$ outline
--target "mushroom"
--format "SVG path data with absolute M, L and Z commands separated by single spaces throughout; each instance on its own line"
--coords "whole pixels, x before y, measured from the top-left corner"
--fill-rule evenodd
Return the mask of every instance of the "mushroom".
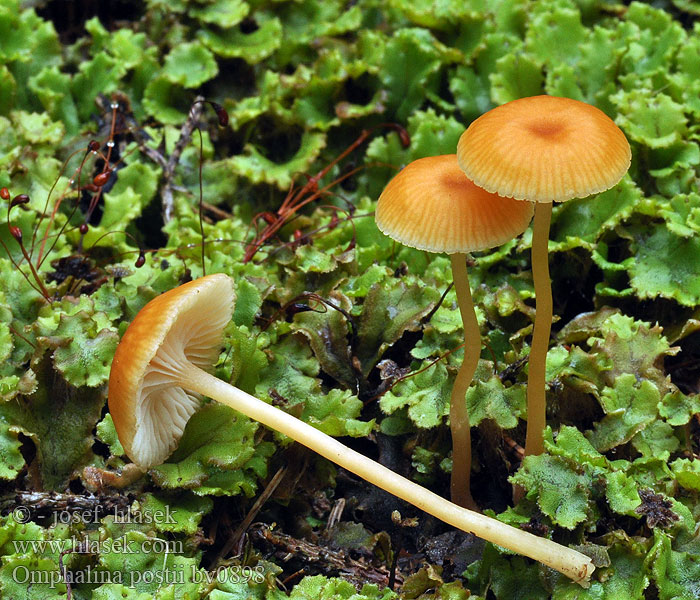
M 522 233 L 527 227 L 533 215 L 533 206 L 490 193 L 472 183 L 460 169 L 456 154 L 422 158 L 410 163 L 392 179 L 381 194 L 376 208 L 375 219 L 380 230 L 394 239 L 408 246 L 432 252 L 444 252 L 450 255 L 454 283 L 463 323 L 466 344 L 464 358 L 453 385 L 450 403 L 450 424 L 453 448 L 452 456 L 451 499 L 457 504 L 471 508 L 476 508 L 470 489 L 471 453 L 470 427 L 465 395 L 476 370 L 481 350 L 481 338 L 468 282 L 466 253 L 490 248 L 500 245 Z
M 218 354 L 222 330 L 231 318 L 234 299 L 232 280 L 224 273 L 203 277 L 173 289 L 150 301 L 138 314 L 128 328 L 116 350 L 109 380 L 109 407 L 120 441 L 131 460 L 144 469 L 162 462 L 176 446 L 189 417 L 200 404 L 197 395 L 204 395 L 223 403 L 301 443 L 344 468 L 451 525 L 550 566 L 586 587 L 594 568 L 590 559 L 577 551 L 456 505 L 353 450 L 302 421 L 214 377 L 206 371 Z
M 545 367 L 552 320 L 552 298 L 548 262 L 548 242 L 552 203 L 595 194 L 613 187 L 627 172 L 631 159 L 631 150 L 625 135 L 606 114 L 597 108 L 580 101 L 552 96 L 536 96 L 515 100 L 495 108 L 476 119 L 460 137 L 457 154 L 461 168 L 477 185 L 492 193 L 536 203 L 531 252 L 534 284 L 537 307 L 528 370 L 527 428 L 525 455 L 537 455 L 543 452 L 543 433 L 546 422 L 545 389 Z

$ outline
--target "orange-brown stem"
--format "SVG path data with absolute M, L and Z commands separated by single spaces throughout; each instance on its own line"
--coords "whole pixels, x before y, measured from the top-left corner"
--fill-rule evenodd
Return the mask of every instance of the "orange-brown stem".
M 453 385 L 450 403 L 450 425 L 453 447 L 452 457 L 451 498 L 453 503 L 473 510 L 478 509 L 472 497 L 470 489 L 471 459 L 471 445 L 470 426 L 466 400 L 466 392 L 472 380 L 478 364 L 481 346 L 481 338 L 468 280 L 465 254 L 457 253 L 450 256 L 451 260 L 454 284 L 463 323 L 465 341 L 463 361 Z
M 552 203 L 537 203 L 535 209 L 531 255 L 534 285 L 536 298 L 536 314 L 529 360 L 527 395 L 527 426 L 525 456 L 542 454 L 543 450 L 543 433 L 546 422 L 545 369 L 550 336 L 553 311 L 551 286 L 548 261 L 548 242 L 552 207 Z

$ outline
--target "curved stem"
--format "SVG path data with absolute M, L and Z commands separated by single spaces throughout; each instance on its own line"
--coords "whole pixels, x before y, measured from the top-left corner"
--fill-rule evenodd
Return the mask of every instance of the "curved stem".
M 551 286 L 548 261 L 548 245 L 552 203 L 537 203 L 535 209 L 531 254 L 534 285 L 536 298 L 536 314 L 530 353 L 527 390 L 527 426 L 525 456 L 542 454 L 543 450 L 543 432 L 546 422 L 545 369 L 550 336 L 553 310 Z
M 229 406 L 253 419 L 284 434 L 308 447 L 322 456 L 405 501 L 453 526 L 550 566 L 583 586 L 587 586 L 594 567 L 590 559 L 577 551 L 511 526 L 492 518 L 456 505 L 359 453 L 347 447 L 334 438 L 285 412 L 254 397 L 190 364 L 180 375 L 180 383 L 185 389 L 205 395 Z
M 464 348 L 464 358 L 453 385 L 450 403 L 450 425 L 453 448 L 452 455 L 451 498 L 454 503 L 472 509 L 477 509 L 470 490 L 471 458 L 471 442 L 469 418 L 465 394 L 470 385 L 477 367 L 481 349 L 481 338 L 470 290 L 468 279 L 465 253 L 450 254 L 455 289 L 463 323 L 465 343 Z

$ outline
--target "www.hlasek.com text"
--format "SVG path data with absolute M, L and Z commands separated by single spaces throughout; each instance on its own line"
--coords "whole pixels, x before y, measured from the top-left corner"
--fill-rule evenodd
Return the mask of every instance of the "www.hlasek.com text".
M 47 553 L 56 554 L 67 551 L 73 554 L 90 554 L 94 555 L 111 553 L 116 554 L 160 553 L 179 554 L 184 554 L 184 541 L 171 541 L 158 538 L 148 538 L 140 540 L 123 538 L 99 540 L 82 537 L 72 536 L 71 538 L 59 540 L 12 540 L 15 553 L 30 553 L 41 556 Z

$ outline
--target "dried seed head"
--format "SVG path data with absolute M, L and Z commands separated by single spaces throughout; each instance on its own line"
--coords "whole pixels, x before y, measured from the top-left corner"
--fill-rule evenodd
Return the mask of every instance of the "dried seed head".
M 9 228 L 10 233 L 14 239 L 15 238 L 21 245 L 23 236 L 21 229 L 17 226 L 10 225 Z
M 112 172 L 111 170 L 107 170 L 100 173 L 93 178 L 93 182 L 95 186 L 101 187 L 105 185 L 111 176 Z
M 15 196 L 11 202 L 10 204 L 10 208 L 14 207 L 15 206 L 27 204 L 30 200 L 29 196 L 25 194 L 18 194 L 20 195 Z
M 226 110 L 219 104 L 215 102 L 210 102 L 211 106 L 215 111 L 217 115 L 219 122 L 220 127 L 226 127 L 229 123 L 229 116 Z

